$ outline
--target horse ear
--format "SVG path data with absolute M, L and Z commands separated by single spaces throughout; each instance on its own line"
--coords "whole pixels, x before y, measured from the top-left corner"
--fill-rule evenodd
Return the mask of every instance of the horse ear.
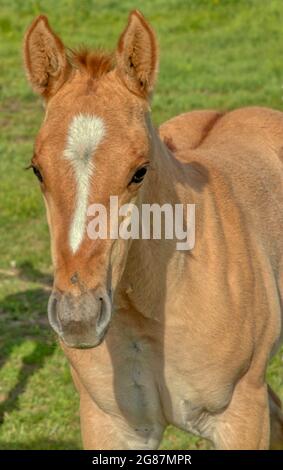
M 26 71 L 28 79 L 35 91 L 43 96 L 47 99 L 55 94 L 68 77 L 71 67 L 68 61 L 65 48 L 62 42 L 58 36 L 54 34 L 49 25 L 47 17 L 40 15 L 33 22 L 27 31 L 24 40 L 24 58 Z
M 130 91 L 142 96 L 148 98 L 153 90 L 157 76 L 158 66 L 158 49 L 156 37 L 152 28 L 139 11 L 136 10 L 130 13 L 127 25 L 119 40 L 116 54 L 117 66 L 117 70 L 122 80 Z

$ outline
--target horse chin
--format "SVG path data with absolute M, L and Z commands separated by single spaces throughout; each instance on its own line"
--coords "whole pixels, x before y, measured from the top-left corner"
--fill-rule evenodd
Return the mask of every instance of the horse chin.
M 75 349 L 80 349 L 80 350 L 96 348 L 97 347 L 103 342 L 106 335 L 106 331 L 98 337 L 93 338 L 93 340 L 87 339 L 85 342 L 84 339 L 78 340 L 79 339 L 73 340 L 71 339 L 73 338 L 64 338 L 64 335 L 60 335 L 60 341 L 65 347 Z
M 93 335 L 89 334 L 88 333 L 87 337 L 82 336 L 81 338 L 77 336 L 73 337 L 62 332 L 58 335 L 61 345 L 65 348 L 77 349 L 81 350 L 92 349 L 98 347 L 104 340 L 106 336 L 111 322 L 109 323 L 102 332 L 98 335 L 94 333 Z

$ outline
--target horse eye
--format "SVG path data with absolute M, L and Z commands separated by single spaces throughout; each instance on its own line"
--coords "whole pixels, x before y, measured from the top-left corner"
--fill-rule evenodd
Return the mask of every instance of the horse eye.
M 147 171 L 147 167 L 143 167 L 139 169 L 138 169 L 134 175 L 131 181 L 130 180 L 130 184 L 135 183 L 133 184 L 137 184 L 139 183 L 143 180 L 145 175 Z
M 33 172 L 41 183 L 43 182 L 43 178 L 38 168 L 34 166 L 32 166 Z

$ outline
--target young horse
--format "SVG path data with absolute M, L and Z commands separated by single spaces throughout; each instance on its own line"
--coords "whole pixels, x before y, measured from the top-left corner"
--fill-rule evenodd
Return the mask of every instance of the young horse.
M 79 392 L 82 434 L 85 449 L 156 449 L 168 423 L 211 440 L 218 449 L 267 449 L 270 441 L 270 415 L 272 446 L 278 446 L 283 442 L 280 403 L 273 391 L 267 389 L 265 374 L 268 360 L 280 343 L 283 278 L 282 241 L 283 224 L 282 207 L 282 157 L 283 113 L 269 109 L 246 108 L 223 114 L 213 111 L 199 111 L 180 115 L 163 124 L 157 133 L 151 122 L 149 102 L 157 76 L 158 56 L 155 34 L 140 12 L 134 10 L 118 43 L 114 62 L 110 56 L 87 51 L 67 55 L 62 42 L 51 30 L 46 17 L 40 16 L 33 22 L 25 37 L 24 52 L 27 75 L 34 89 L 45 98 L 46 116 L 36 141 L 32 165 L 40 181 L 48 216 L 55 273 L 54 287 L 48 310 L 50 324 L 59 336 Z M 89 204 L 100 203 L 109 210 L 109 197 L 118 196 L 120 205 L 133 202 L 139 207 L 144 203 L 196 203 L 196 241 L 192 251 L 176 251 L 176 240 L 89 239 L 86 228 Z

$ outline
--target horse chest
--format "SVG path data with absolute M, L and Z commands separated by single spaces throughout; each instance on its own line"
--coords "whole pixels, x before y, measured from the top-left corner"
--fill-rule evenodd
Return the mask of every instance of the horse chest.
M 194 401 L 191 393 L 189 384 L 184 375 L 178 373 L 171 376 L 170 380 L 164 380 L 162 363 L 158 363 L 153 355 L 144 352 L 139 348 L 138 343 L 135 343 L 135 350 L 131 357 L 126 361 L 122 372 L 120 368 L 119 378 L 116 381 L 115 391 L 116 403 L 123 416 L 137 427 L 152 428 L 157 422 L 172 423 L 185 430 L 197 432 L 197 427 L 203 416 L 203 407 Z
M 133 431 L 141 434 L 145 439 L 158 438 L 166 424 L 170 423 L 182 429 L 196 433 L 200 433 L 206 428 L 209 417 L 204 410 L 215 407 L 219 401 L 223 403 L 223 396 L 219 397 L 215 391 L 220 388 L 216 379 L 212 382 L 215 386 L 214 390 L 210 389 L 208 383 L 203 387 L 204 393 L 199 394 L 199 377 L 196 381 L 188 362 L 182 357 L 176 362 L 170 357 L 164 358 L 162 351 L 156 344 L 137 336 L 133 340 L 133 335 L 127 335 L 128 339 L 123 341 L 120 329 L 120 335 L 113 334 L 113 342 L 108 341 L 102 344 L 100 348 L 85 351 L 89 361 L 83 364 L 76 361 L 76 350 L 69 351 L 70 361 L 77 371 L 82 382 L 97 405 L 108 415 L 115 417 L 120 416 L 130 427 Z M 205 378 L 209 374 L 204 374 Z
M 150 365 L 154 359 L 151 355 L 148 347 L 141 341 L 132 341 L 128 346 L 123 363 L 124 364 L 114 363 L 114 375 L 116 378 L 116 392 L 115 394 L 118 406 L 124 415 L 135 422 L 144 424 L 155 421 L 160 419 L 160 410 L 161 412 L 158 390 L 155 379 L 156 371 Z M 115 372 L 119 368 L 119 375 Z
M 132 341 L 127 345 L 126 352 L 121 350 L 121 353 L 117 355 L 113 362 L 114 370 L 114 385 L 115 405 L 126 419 L 136 425 L 148 426 L 157 422 L 170 422 L 182 428 L 190 429 L 190 423 L 197 420 L 202 411 L 202 407 L 193 402 L 186 371 L 174 371 L 174 367 L 169 366 L 170 372 L 166 378 L 165 371 L 167 367 L 164 363 L 164 358 L 158 355 L 154 347 L 141 339 Z

